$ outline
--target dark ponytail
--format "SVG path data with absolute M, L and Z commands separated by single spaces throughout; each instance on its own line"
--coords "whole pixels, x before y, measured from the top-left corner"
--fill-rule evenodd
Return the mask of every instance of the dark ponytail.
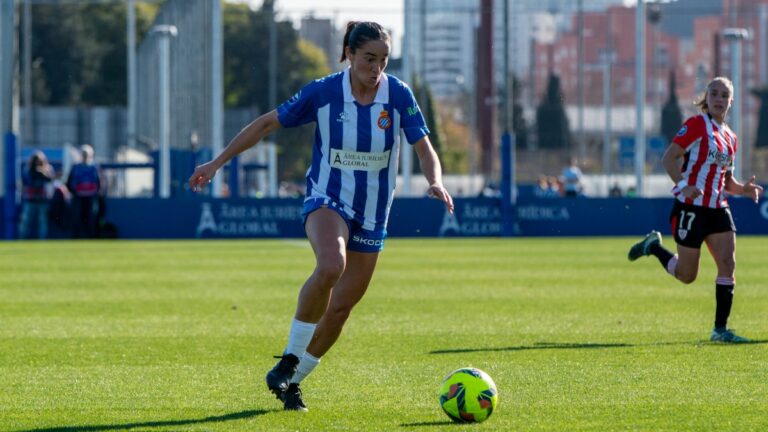
M 366 42 L 374 40 L 381 40 L 386 42 L 390 42 L 390 37 L 387 31 L 378 23 L 366 21 L 351 21 L 347 23 L 345 35 L 343 39 L 342 54 L 341 52 L 340 62 L 344 62 L 347 58 L 346 53 L 346 47 L 350 47 L 351 52 L 354 52 Z

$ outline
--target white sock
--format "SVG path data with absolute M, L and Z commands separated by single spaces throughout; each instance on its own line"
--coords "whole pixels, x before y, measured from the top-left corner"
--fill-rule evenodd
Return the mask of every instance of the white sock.
M 291 379 L 291 383 L 300 383 L 304 378 L 310 374 L 319 363 L 320 359 L 313 356 L 309 353 L 305 352 L 301 358 L 298 366 L 297 371 Z
M 284 353 L 294 354 L 301 359 L 306 350 L 311 340 L 317 325 L 316 323 L 305 323 L 294 318 L 291 325 L 287 346 Z
M 678 256 L 674 255 L 669 261 L 667 264 L 667 272 L 674 277 L 675 277 L 675 272 L 678 261 Z

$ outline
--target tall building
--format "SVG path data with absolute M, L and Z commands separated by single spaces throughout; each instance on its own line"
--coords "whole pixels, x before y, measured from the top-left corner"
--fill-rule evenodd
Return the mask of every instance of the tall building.
M 551 43 L 535 43 L 534 48 L 534 62 L 532 66 L 535 94 L 543 95 L 550 74 L 559 75 L 566 104 L 577 104 L 579 88 L 579 62 L 583 71 L 583 88 L 587 90 L 584 95 L 584 105 L 601 106 L 603 102 L 602 87 L 605 59 L 608 54 L 612 59 L 612 99 L 616 105 L 630 105 L 634 103 L 635 93 L 635 8 L 615 6 L 603 11 L 583 12 L 583 54 L 579 57 L 579 36 L 576 23 L 577 15 L 572 15 L 572 30 L 558 35 L 557 39 Z M 646 25 L 646 58 L 649 65 L 646 69 L 647 95 L 648 102 L 654 102 L 659 91 L 666 92 L 669 69 L 676 66 L 680 57 L 679 40 L 665 33 L 655 26 Z
M 768 54 L 768 48 L 768 0 L 720 0 L 720 7 L 715 7 L 709 2 L 701 4 L 688 2 L 690 8 L 686 15 L 681 15 L 678 9 L 662 7 L 660 19 L 656 23 L 650 18 L 646 24 L 646 104 L 657 106 L 667 98 L 669 73 L 673 71 L 677 79 L 677 94 L 682 107 L 691 108 L 690 102 L 701 92 L 708 81 L 716 75 L 732 76 L 732 42 L 723 37 L 722 31 L 730 26 L 746 29 L 750 37 L 740 42 L 743 56 L 739 65 L 744 92 L 742 99 L 748 113 L 755 108 L 748 89 L 768 84 Z M 535 92 L 540 95 L 544 90 L 548 74 L 555 73 L 561 77 L 562 90 L 567 104 L 574 104 L 577 99 L 577 64 L 582 60 L 584 71 L 585 105 L 600 106 L 602 102 L 602 67 L 606 53 L 610 50 L 612 58 L 612 102 L 616 105 L 633 105 L 635 98 L 635 35 L 636 11 L 634 7 L 614 6 L 604 11 L 584 12 L 584 53 L 580 60 L 577 54 L 578 34 L 575 23 L 575 15 L 571 16 L 570 30 L 559 32 L 554 41 L 535 43 L 532 70 Z M 690 33 L 679 29 L 673 34 L 667 32 L 670 21 Z
M 343 39 L 343 31 L 338 30 L 334 25 L 334 21 L 329 18 L 317 18 L 312 15 L 301 18 L 301 25 L 299 31 L 300 37 L 312 43 L 318 47 L 326 54 L 328 67 L 335 72 L 343 69 L 344 64 L 339 62 L 342 41 Z
M 476 0 L 405 0 L 404 10 L 405 28 L 405 36 L 403 42 L 404 73 L 419 76 L 428 83 L 437 99 L 454 97 L 464 92 L 473 92 L 475 82 L 475 31 L 478 10 Z M 411 82 L 410 77 L 402 77 Z
M 424 69 L 424 78 L 429 84 L 437 98 L 450 98 L 475 89 L 476 45 L 479 22 L 479 0 L 404 0 L 405 36 L 403 43 L 403 55 L 406 68 L 417 74 Z M 577 12 L 577 2 L 572 0 L 494 0 L 494 60 L 497 84 L 503 85 L 504 75 L 502 70 L 504 38 L 508 36 L 509 56 L 509 69 L 524 81 L 527 81 L 532 60 L 531 51 L 533 43 L 551 43 L 559 32 L 568 31 L 572 22 L 570 18 Z M 607 5 L 621 3 L 623 0 L 584 0 L 582 7 L 585 11 L 604 9 Z M 507 5 L 509 35 L 504 34 L 504 11 L 505 1 Z

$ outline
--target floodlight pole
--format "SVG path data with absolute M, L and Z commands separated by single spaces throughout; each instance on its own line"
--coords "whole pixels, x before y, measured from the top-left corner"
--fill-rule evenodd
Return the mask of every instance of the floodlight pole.
M 22 18 L 23 31 L 23 100 L 25 111 L 25 119 L 23 125 L 22 139 L 19 141 L 22 146 L 34 146 L 33 133 L 34 135 L 33 127 L 34 117 L 32 105 L 31 63 L 32 39 L 32 13 L 31 8 L 32 4 L 32 0 L 25 0 L 23 6 L 23 20 Z
M 759 53 L 765 53 L 768 46 L 768 5 L 764 4 L 759 7 L 759 40 Z M 764 55 L 759 55 L 759 75 L 760 77 L 759 84 L 764 87 L 768 82 L 768 58 Z
M 413 86 L 414 70 L 414 54 L 415 50 L 413 46 L 413 21 L 414 7 L 413 0 L 404 0 L 404 31 L 405 37 L 402 42 L 402 53 L 403 77 L 409 83 Z M 402 196 L 411 196 L 411 183 L 413 168 L 413 152 L 410 145 L 401 145 L 400 150 L 401 154 L 400 159 L 400 171 L 402 179 Z M 406 143 L 404 132 L 397 132 L 401 134 L 401 142 Z
M 176 27 L 172 25 L 157 25 L 151 30 L 151 34 L 158 35 L 159 73 L 159 92 L 160 116 L 159 127 L 160 131 L 159 142 L 159 194 L 160 198 L 170 198 L 171 194 L 170 181 L 171 176 L 170 159 L 170 44 L 170 38 L 176 36 L 178 32 Z
M 644 191 L 645 161 L 646 155 L 646 138 L 644 120 L 646 83 L 645 68 L 646 64 L 645 45 L 645 26 L 646 22 L 645 5 L 645 0 L 638 0 L 636 8 L 636 53 L 635 64 L 636 106 L 635 145 L 635 160 L 636 192 L 638 197 L 644 197 Z
M 16 26 L 17 26 L 15 6 L 15 1 L 0 1 L 0 150 L 0 193 L 3 197 L 3 211 L 0 215 L 0 237 L 8 240 L 15 239 L 17 214 L 16 185 L 18 176 L 16 170 L 17 165 L 16 136 L 18 129 L 18 101 L 14 86 L 14 80 L 17 64 L 15 60 L 17 52 Z
M 16 21 L 15 6 L 14 2 L 4 2 L 0 1 L 0 136 L 10 132 L 16 132 L 14 115 L 18 113 L 14 113 L 14 85 L 16 44 Z M 0 164 L 0 172 L 1 172 L 3 164 Z M 2 182 L 2 176 L 0 176 L 0 182 Z
M 276 24 L 275 4 L 277 0 L 268 0 L 266 4 L 268 8 L 269 20 L 269 46 L 268 57 L 269 61 L 268 70 L 269 76 L 268 103 L 269 109 L 275 108 L 277 104 L 277 77 L 278 73 L 277 62 L 278 45 L 277 22 Z
M 611 172 L 612 140 L 612 112 L 611 114 L 612 99 L 611 85 L 612 79 L 612 53 L 609 47 L 603 55 L 603 98 L 605 126 L 603 132 L 603 149 L 602 159 L 603 171 L 607 179 Z
M 578 93 L 578 110 L 577 114 L 578 126 L 578 159 L 579 163 L 584 164 L 586 157 L 586 143 L 584 115 L 585 105 L 584 72 L 584 19 L 583 0 L 577 0 L 577 71 Z
M 500 180 L 503 219 L 502 228 L 502 236 L 507 237 L 514 235 L 514 215 L 517 197 L 516 190 L 515 164 L 516 152 L 515 146 L 514 119 L 514 80 L 510 77 L 509 62 L 509 2 L 504 0 L 503 9 L 503 63 L 504 91 L 502 103 L 502 114 L 503 130 L 501 138 L 501 154 L 502 158 L 501 169 L 501 182 Z
M 126 48 L 127 56 L 127 74 L 128 78 L 127 93 L 127 128 L 126 132 L 127 138 L 127 148 L 134 149 L 136 145 L 137 88 L 137 84 L 136 51 L 135 52 L 136 39 L 135 0 L 127 0 L 127 36 L 127 44 Z
M 737 135 L 741 134 L 743 136 L 741 125 L 742 116 L 741 109 L 742 104 L 741 77 L 742 46 L 741 41 L 749 39 L 749 34 L 747 30 L 743 28 L 727 28 L 723 30 L 722 35 L 726 40 L 730 41 L 731 47 L 731 78 L 733 85 L 733 100 L 731 108 L 731 128 Z M 747 146 L 746 142 L 740 141 L 740 151 L 736 152 L 734 164 L 734 175 L 736 179 L 742 179 L 742 166 L 743 154 Z
M 221 2 L 217 0 L 211 2 L 211 12 L 210 21 L 212 30 L 210 35 L 212 47 L 211 52 L 211 73 L 212 77 L 211 82 L 211 146 L 213 155 L 217 155 L 221 153 L 224 143 L 224 112 L 223 79 L 223 29 L 222 19 Z M 222 176 L 214 176 L 212 183 L 212 192 L 214 197 L 221 197 L 223 190 Z

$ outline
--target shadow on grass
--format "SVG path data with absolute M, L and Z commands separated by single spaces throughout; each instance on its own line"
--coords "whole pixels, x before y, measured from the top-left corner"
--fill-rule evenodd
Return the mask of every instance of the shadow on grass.
M 430 354 L 470 353 L 473 352 L 488 352 L 511 351 L 538 350 L 545 349 L 588 349 L 609 348 L 630 347 L 634 345 L 621 343 L 613 344 L 581 343 L 562 343 L 538 342 L 532 345 L 522 346 L 487 348 L 464 348 L 437 350 L 431 351 Z
M 529 345 L 514 346 L 510 347 L 466 348 L 446 349 L 430 351 L 430 354 L 445 354 L 462 353 L 485 352 L 519 351 L 532 350 L 563 349 L 596 349 L 619 348 L 650 346 L 688 345 L 697 346 L 741 346 L 768 343 L 768 340 L 755 340 L 746 343 L 732 344 L 704 341 L 682 342 L 665 342 L 638 344 L 616 343 L 569 343 L 539 342 Z
M 461 423 L 457 423 L 450 420 L 444 421 L 423 422 L 413 423 L 408 423 L 399 425 L 402 427 L 419 427 L 440 426 L 454 425 L 458 425 Z
M 193 425 L 195 424 L 216 423 L 235 420 L 239 420 L 251 418 L 271 412 L 270 410 L 248 410 L 235 413 L 232 413 L 219 416 L 214 416 L 198 419 L 173 420 L 161 421 L 153 421 L 119 424 L 89 425 L 74 425 L 45 428 L 23 430 L 17 432 L 64 432 L 113 431 L 128 430 L 136 428 L 144 428 Z

